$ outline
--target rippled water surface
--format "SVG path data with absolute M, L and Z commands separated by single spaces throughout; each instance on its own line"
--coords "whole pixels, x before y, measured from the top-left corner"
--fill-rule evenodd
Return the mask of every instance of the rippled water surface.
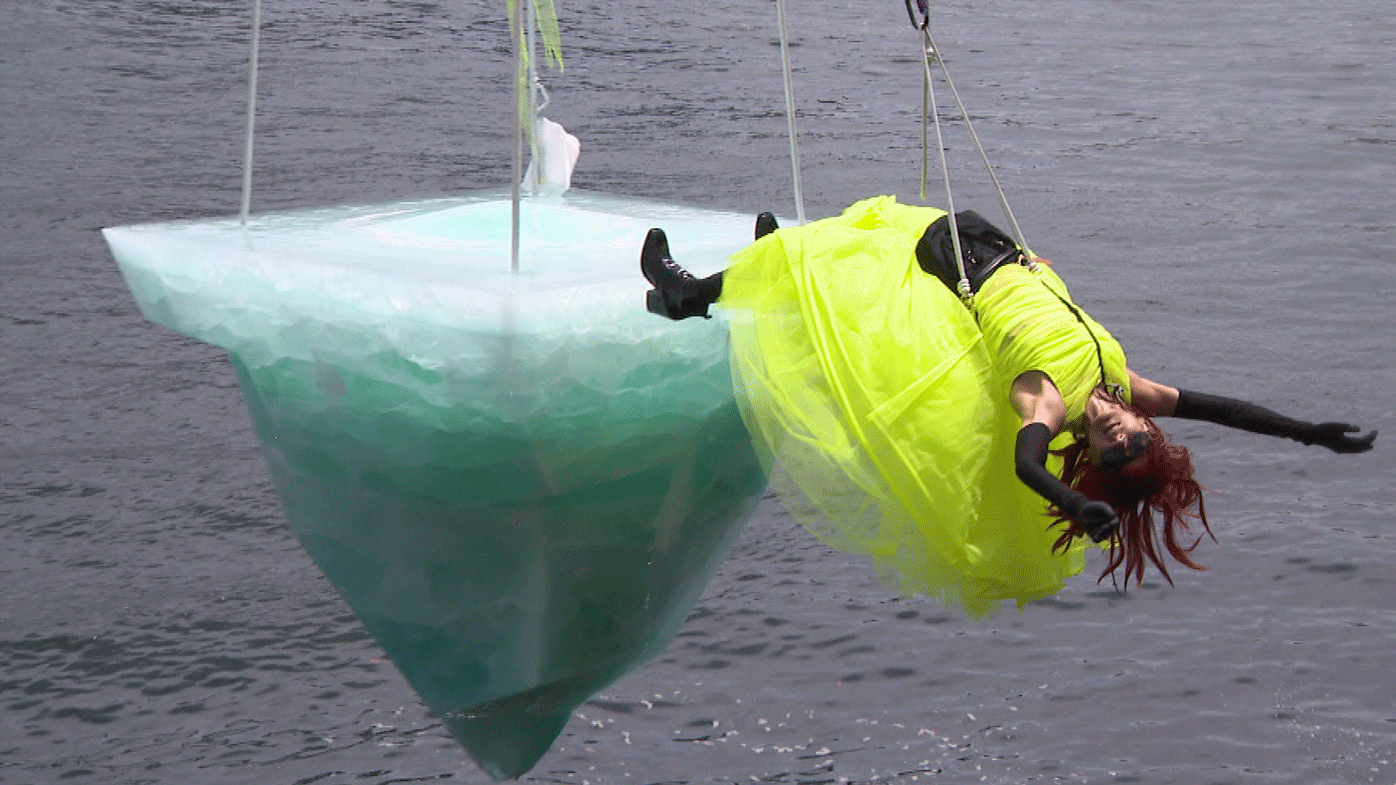
M 1374 2 L 1077 0 L 936 3 L 939 42 L 1029 239 L 1123 342 L 1142 374 L 1184 386 L 1249 397 L 1303 417 L 1352 419 L 1386 431 L 1375 452 L 1352 458 L 1190 423 L 1173 428 L 1197 453 L 1219 542 L 1200 548 L 1208 570 L 1118 594 L 1086 574 L 1052 600 L 973 624 L 927 601 L 889 598 L 861 564 L 818 545 L 768 498 L 678 638 L 661 657 L 587 703 L 526 781 L 556 783 L 1396 783 L 1396 418 L 1389 391 L 1395 388 L 1396 9 Z M 243 0 L 25 0 L 0 4 L 0 783 L 484 783 L 295 544 L 272 493 L 231 369 L 222 353 L 143 322 L 95 230 L 104 226 L 237 210 L 249 8 Z M 508 37 L 502 2 L 266 1 L 255 210 L 433 195 L 508 182 Z M 566 73 L 550 77 L 551 115 L 583 140 L 579 187 L 751 211 L 793 212 L 773 3 L 562 0 Z M 921 135 L 918 42 L 899 4 L 789 0 L 807 207 L 818 218 L 874 192 L 916 200 Z M 959 128 L 949 136 L 959 207 L 995 208 Z

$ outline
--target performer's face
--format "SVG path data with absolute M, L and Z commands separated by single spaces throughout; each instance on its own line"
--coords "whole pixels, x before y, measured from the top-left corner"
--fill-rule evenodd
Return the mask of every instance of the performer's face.
M 1152 443 L 1148 434 L 1145 420 L 1124 406 L 1113 403 L 1106 406 L 1090 421 L 1087 434 L 1092 460 L 1108 471 L 1116 472 L 1125 470 L 1132 464 L 1139 462 L 1148 451 Z

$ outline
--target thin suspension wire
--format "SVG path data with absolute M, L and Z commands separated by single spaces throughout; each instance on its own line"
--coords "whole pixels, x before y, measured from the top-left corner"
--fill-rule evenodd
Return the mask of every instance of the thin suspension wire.
M 525 191 L 529 194 L 536 194 L 542 183 L 544 172 L 540 161 L 541 143 L 538 134 L 538 119 L 550 100 L 539 76 L 538 66 L 536 31 L 538 23 L 533 3 L 529 0 L 526 4 L 528 14 L 525 21 L 524 33 L 528 79 L 525 125 L 524 131 L 528 139 L 530 159 L 534 164 L 534 176 Z
M 1000 205 L 1009 222 L 1015 240 L 1023 250 L 1028 248 L 1023 234 L 1009 205 L 1004 191 L 973 125 L 968 112 L 965 107 L 955 86 L 943 57 L 939 56 L 938 51 L 927 24 L 921 28 L 924 38 L 926 57 L 927 78 L 929 79 L 929 64 L 932 53 L 940 66 L 940 70 L 958 108 L 983 163 L 996 190 Z
M 780 48 L 784 85 L 788 133 L 792 172 L 792 178 L 798 223 L 803 224 L 806 219 L 796 127 L 795 107 L 793 95 L 793 82 L 788 48 L 787 23 L 784 0 L 776 0 L 780 41 Z
M 511 34 L 515 51 L 514 89 L 513 134 L 514 142 L 511 185 L 511 232 L 510 271 L 515 274 L 519 273 L 520 237 L 520 209 L 523 149 L 524 143 L 523 124 L 520 109 L 523 105 L 526 82 L 523 25 L 523 4 L 530 0 L 519 0 L 519 5 L 514 8 L 511 20 Z
M 925 35 L 923 50 L 923 99 L 927 102 L 923 116 L 923 139 L 925 134 L 924 127 L 924 115 L 929 114 L 933 120 L 936 134 L 937 149 L 939 153 L 947 206 L 947 219 L 949 224 L 953 255 L 959 276 L 958 293 L 963 298 L 968 298 L 971 294 L 971 288 L 964 265 L 956 215 L 941 122 L 930 63 L 936 53 L 930 37 Z M 927 167 L 926 156 L 923 148 L 923 167 L 922 198 L 926 197 L 924 175 Z
M 253 9 L 251 47 L 249 62 L 249 81 L 245 143 L 240 211 L 240 225 L 246 227 L 250 212 L 257 88 L 261 17 L 261 0 L 253 0 Z
M 528 0 L 523 0 L 521 9 L 524 14 L 523 40 L 527 70 L 525 91 L 527 98 L 526 104 L 520 104 L 517 110 L 523 112 L 523 128 L 528 147 L 529 161 L 535 162 L 535 171 L 534 180 L 537 180 L 539 168 L 536 164 L 539 153 L 536 129 L 535 98 L 533 86 L 537 81 L 534 34 L 535 23 L 532 3 Z M 524 193 L 533 194 L 536 190 L 536 182 L 529 182 L 527 189 L 521 185 L 521 198 Z
M 923 110 L 921 120 L 921 134 L 922 150 L 919 186 L 919 197 L 924 203 L 927 199 L 927 186 L 929 178 L 930 152 L 929 132 L 932 115 L 930 110 L 931 102 L 929 73 L 930 69 L 929 64 L 925 62 L 923 72 Z M 923 45 L 923 58 L 936 56 L 934 52 L 925 51 Z

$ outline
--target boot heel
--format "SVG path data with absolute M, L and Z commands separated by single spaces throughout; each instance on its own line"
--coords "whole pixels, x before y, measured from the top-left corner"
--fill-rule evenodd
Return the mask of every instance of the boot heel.
M 657 289 L 652 289 L 646 292 L 646 305 L 647 311 L 653 314 L 663 316 L 670 319 L 676 318 L 670 314 L 669 309 L 663 295 L 663 292 Z
M 690 297 L 684 298 L 678 293 L 671 291 L 667 292 L 672 297 L 666 297 L 666 291 L 659 289 L 652 289 L 646 292 L 646 308 L 648 312 L 676 321 L 694 317 L 713 318 L 709 312 L 709 302 Z

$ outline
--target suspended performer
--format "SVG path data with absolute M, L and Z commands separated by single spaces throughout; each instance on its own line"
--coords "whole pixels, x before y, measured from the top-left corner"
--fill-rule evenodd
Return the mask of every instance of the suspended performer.
M 768 213 L 757 218 L 756 241 L 735 256 L 728 270 L 697 279 L 672 259 L 664 231 L 651 229 L 641 253 L 641 270 L 654 288 L 647 295 L 648 310 L 674 320 L 709 315 L 710 305 L 721 305 L 729 322 L 734 386 L 745 421 L 785 506 L 818 537 L 836 548 L 870 557 L 883 584 L 902 594 L 925 593 L 983 617 L 1011 598 L 1020 605 L 1052 594 L 1083 569 L 1087 539 L 1110 548 L 1105 575 L 1141 582 L 1148 562 L 1171 582 L 1163 554 L 1190 568 L 1202 569 L 1189 555 L 1210 530 L 1189 450 L 1170 442 L 1153 418 L 1164 416 L 1202 420 L 1351 453 L 1370 451 L 1377 435 L 1342 422 L 1300 422 L 1254 404 L 1159 384 L 1131 372 L 1118 341 L 1074 303 L 1062 279 L 1043 261 L 972 212 L 956 214 L 969 297 L 961 300 L 947 214 L 933 208 L 906 206 L 887 196 L 858 201 L 839 216 L 783 230 Z

